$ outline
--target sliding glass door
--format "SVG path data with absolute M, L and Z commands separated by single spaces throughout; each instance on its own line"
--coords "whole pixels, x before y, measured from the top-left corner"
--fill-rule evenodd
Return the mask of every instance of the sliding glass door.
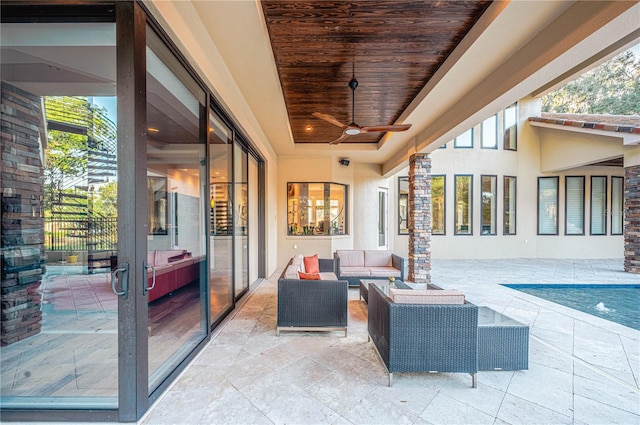
M 259 214 L 262 164 L 240 139 L 233 122 L 210 96 L 187 63 L 137 1 L 38 4 L 3 2 L 0 16 L 2 133 L 0 148 L 2 284 L 0 407 L 3 421 L 71 421 L 78 420 L 135 422 L 203 347 L 211 333 L 210 328 L 220 322 L 259 275 L 259 244 L 264 245 Z
M 34 409 L 43 408 L 112 410 L 102 418 L 117 418 L 118 388 L 119 300 L 112 289 L 111 268 L 118 254 L 119 235 L 117 224 L 121 202 L 118 196 L 120 157 L 118 157 L 116 98 L 116 16 L 100 7 L 101 20 L 78 12 L 72 22 L 51 21 L 44 6 L 38 19 L 31 19 L 18 9 L 4 10 L 1 29 L 2 97 L 2 139 L 0 151 L 2 174 L 2 300 L 1 404 L 3 409 Z M 125 285 L 126 275 L 112 286 Z
M 148 348 L 149 392 L 154 391 L 161 383 L 207 335 L 207 328 L 204 289 L 206 285 L 207 260 L 206 249 L 208 222 L 209 186 L 207 182 L 206 147 L 205 93 L 187 72 L 152 29 L 148 27 L 146 32 L 147 142 L 147 159 L 146 163 L 148 231 L 147 235 L 146 282 L 142 281 L 148 301 Z

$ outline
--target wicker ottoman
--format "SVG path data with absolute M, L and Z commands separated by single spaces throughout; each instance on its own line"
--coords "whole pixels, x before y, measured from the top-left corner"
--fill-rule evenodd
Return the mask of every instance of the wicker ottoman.
M 481 306 L 478 310 L 478 371 L 503 370 L 528 370 L 529 327 L 487 307 Z

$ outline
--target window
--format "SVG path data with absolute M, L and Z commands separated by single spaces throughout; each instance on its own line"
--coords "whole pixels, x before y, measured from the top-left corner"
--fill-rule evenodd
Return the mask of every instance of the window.
M 481 180 L 481 235 L 496 235 L 497 231 L 496 229 L 497 225 L 497 176 L 492 176 L 482 175 Z
M 405 235 L 409 234 L 408 223 L 408 206 L 409 184 L 409 180 L 408 176 L 402 176 L 398 178 L 398 235 Z
M 379 188 L 378 191 L 378 247 L 386 249 L 387 247 L 387 229 L 388 225 L 387 220 L 387 188 Z
M 286 234 L 297 236 L 328 235 L 347 235 L 347 201 L 348 189 L 346 185 L 334 183 L 287 183 L 288 230 Z
M 446 179 L 445 175 L 432 175 L 431 180 L 431 206 L 432 228 L 432 235 L 445 235 L 445 188 Z
M 504 222 L 503 235 L 516 235 L 516 188 L 517 182 L 516 177 L 506 176 L 504 178 L 503 196 L 504 208 L 503 206 Z
M 591 176 L 591 228 L 590 233 L 593 235 L 606 235 L 607 231 L 606 226 L 607 200 L 607 176 Z
M 566 176 L 565 181 L 566 200 L 565 207 L 565 235 L 584 235 L 584 190 L 585 178 L 582 176 L 575 177 L 571 176 Z
M 514 104 L 504 109 L 504 150 L 517 150 L 517 104 Z
M 457 235 L 472 235 L 472 200 L 473 175 L 455 175 L 455 222 L 454 233 Z
M 481 136 L 481 147 L 485 149 L 497 149 L 497 115 L 493 115 L 482 122 L 481 129 L 482 129 Z
M 558 177 L 538 177 L 538 226 L 537 233 L 540 235 L 558 235 L 558 224 L 557 220 L 558 208 Z
M 473 148 L 473 129 L 469 129 L 459 136 L 455 138 L 454 143 L 454 148 Z
M 624 181 L 623 177 L 612 177 L 611 196 L 611 235 L 623 235 L 623 210 L 624 188 Z

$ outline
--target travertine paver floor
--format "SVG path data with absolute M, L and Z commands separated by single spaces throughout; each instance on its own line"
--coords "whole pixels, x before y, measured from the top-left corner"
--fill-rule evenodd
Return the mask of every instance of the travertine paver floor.
M 444 287 L 461 289 L 470 301 L 494 309 L 531 326 L 529 371 L 480 372 L 478 389 L 472 389 L 470 377 L 464 374 L 395 374 L 393 387 L 388 387 L 386 371 L 367 338 L 365 304 L 358 300 L 358 291 L 351 288 L 349 296 L 349 336 L 343 339 L 338 333 L 318 334 L 292 333 L 275 336 L 277 274 L 263 282 L 191 366 L 141 422 L 146 425 L 173 424 L 510 424 L 640 424 L 640 332 L 500 286 L 499 283 L 640 283 L 640 276 L 624 273 L 619 260 L 520 260 L 433 261 L 432 281 Z
M 463 291 L 470 302 L 488 306 L 530 326 L 529 371 L 480 372 L 478 388 L 472 390 L 470 377 L 465 374 L 394 374 L 394 387 L 388 387 L 386 371 L 367 338 L 365 304 L 358 300 L 358 289 L 351 289 L 349 295 L 349 331 L 347 339 L 336 333 L 287 333 L 275 337 L 277 274 L 266 280 L 253 291 L 182 375 L 139 422 L 145 425 L 180 424 L 541 424 L 640 424 L 640 332 L 620 325 L 500 286 L 505 283 L 640 283 L 640 276 L 623 273 L 621 260 L 433 260 L 432 283 Z

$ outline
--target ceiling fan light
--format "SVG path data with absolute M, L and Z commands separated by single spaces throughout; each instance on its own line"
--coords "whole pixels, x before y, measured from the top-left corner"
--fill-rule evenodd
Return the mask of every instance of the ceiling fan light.
M 358 128 L 349 128 L 345 130 L 345 132 L 346 134 L 352 136 L 352 135 L 356 135 L 360 134 L 360 129 Z

